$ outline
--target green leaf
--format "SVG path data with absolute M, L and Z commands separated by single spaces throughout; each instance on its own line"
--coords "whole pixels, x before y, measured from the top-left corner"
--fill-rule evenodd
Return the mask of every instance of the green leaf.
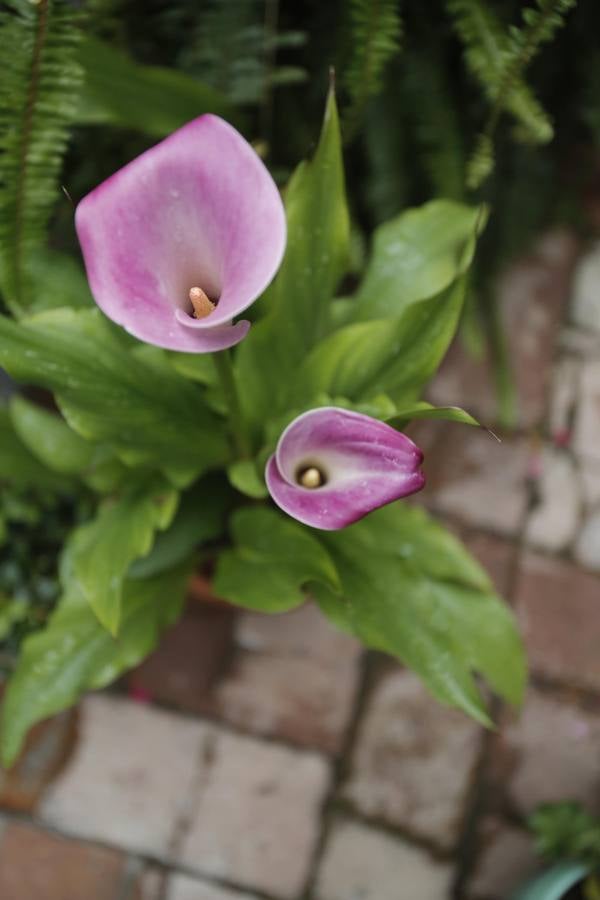
M 30 608 L 28 602 L 23 598 L 8 599 L 0 594 L 0 641 L 6 639 L 15 624 L 26 618 L 30 612 Z
M 3 703 L 0 736 L 2 764 L 8 766 L 15 760 L 28 729 L 38 721 L 72 705 L 85 690 L 103 688 L 126 670 L 137 664 L 154 648 L 162 631 L 178 617 L 183 602 L 185 588 L 191 569 L 189 562 L 152 579 L 125 583 L 123 593 L 123 621 L 118 639 L 113 638 L 100 624 L 87 602 L 74 585 L 67 591 L 44 629 L 25 639 L 16 670 L 9 680 Z
M 266 318 L 254 326 L 238 350 L 237 366 L 242 402 L 248 421 L 262 421 L 267 414 L 285 407 L 287 386 L 297 366 L 315 342 L 326 333 L 332 297 L 337 284 L 346 267 L 349 253 L 349 220 L 345 194 L 339 125 L 334 93 L 330 90 L 321 136 L 314 158 L 301 164 L 294 173 L 285 194 L 288 235 L 286 253 L 277 277 L 262 302 L 270 312 Z
M 27 275 L 32 285 L 30 311 L 36 313 L 55 308 L 66 307 L 78 308 L 91 306 L 93 302 L 88 283 L 82 265 L 69 255 L 55 250 L 41 249 L 28 261 Z
M 139 355 L 112 325 L 96 310 L 59 309 L 44 313 L 16 323 L 0 316 L 0 363 L 15 379 L 47 388 L 55 393 L 58 404 L 69 425 L 85 439 L 111 444 L 127 464 L 153 463 L 175 480 L 193 477 L 206 469 L 227 462 L 230 452 L 220 421 L 204 404 L 201 389 L 181 376 L 161 357 Z
M 396 656 L 419 675 L 438 699 L 462 709 L 482 723 L 489 724 L 486 710 L 473 678 L 475 672 L 482 674 L 498 694 L 513 703 L 521 703 L 525 679 L 525 664 L 522 646 L 510 611 L 494 593 L 488 577 L 457 540 L 421 510 L 404 504 L 393 504 L 375 512 L 360 522 L 340 532 L 323 532 L 319 539 L 332 558 L 342 580 L 343 600 L 319 585 L 310 588 L 328 616 L 372 647 Z
M 91 463 L 95 448 L 77 434 L 57 415 L 48 411 L 16 394 L 10 402 L 10 413 L 12 422 L 16 432 L 32 454 L 38 458 L 45 466 L 54 471 L 70 474 L 82 473 Z
M 221 536 L 225 532 L 226 515 L 232 503 L 232 493 L 224 481 L 212 475 L 202 480 L 184 495 L 172 523 L 166 530 L 158 534 L 149 554 L 133 563 L 128 573 L 128 578 L 148 578 L 174 566 L 188 557 L 197 546 Z
M 450 406 L 448 407 L 436 407 L 424 401 L 421 401 L 409 407 L 399 409 L 392 417 L 385 420 L 387 424 L 396 429 L 400 430 L 408 423 L 416 419 L 440 419 L 478 427 L 481 427 L 480 423 L 471 415 L 466 411 L 459 407 Z
M 269 495 L 264 479 L 259 473 L 257 467 L 257 462 L 254 460 L 241 460 L 233 463 L 227 468 L 227 475 L 232 486 L 245 495 L 253 499 L 264 499 Z
M 8 409 L 0 405 L 0 480 L 9 482 L 11 486 L 19 488 L 36 488 L 44 490 L 63 492 L 71 492 L 74 484 L 71 480 L 48 469 L 34 456 L 16 433 L 10 417 Z
M 69 556 L 70 576 L 65 583 L 76 582 L 78 590 L 87 601 L 103 626 L 114 635 L 118 634 L 121 616 L 123 581 L 132 562 L 150 552 L 155 532 L 167 528 L 176 512 L 178 493 L 155 481 L 133 487 L 117 500 L 102 507 L 95 518 L 76 529 L 71 535 Z
M 561 900 L 566 897 L 570 889 L 584 879 L 589 872 L 589 866 L 583 863 L 575 861 L 561 861 L 543 873 L 535 877 L 512 896 L 509 900 Z
M 541 805 L 528 817 L 528 824 L 536 837 L 536 851 L 547 859 L 556 860 L 567 859 L 576 859 L 587 862 L 596 870 L 600 865 L 600 818 L 591 814 L 576 801 L 564 801 Z
M 319 582 L 333 591 L 339 590 L 340 585 L 337 572 L 328 553 L 311 533 L 298 524 L 271 509 L 258 507 L 239 509 L 232 517 L 231 529 L 234 547 L 220 554 L 213 585 L 216 594 L 244 607 L 269 612 L 278 612 L 292 609 L 305 599 L 302 588 L 307 582 Z
M 155 66 L 140 65 L 116 49 L 90 35 L 82 43 L 79 55 L 80 62 L 85 71 L 85 83 L 76 119 L 83 124 L 110 124 L 137 129 L 149 135 L 160 137 L 168 134 L 192 119 L 204 113 L 214 113 L 230 118 L 235 118 L 235 112 L 226 98 L 214 89 L 176 70 Z
M 398 317 L 351 324 L 328 336 L 307 356 L 294 380 L 296 404 L 318 393 L 345 396 L 351 400 L 368 399 L 378 394 L 388 394 L 393 400 L 410 402 L 418 396 L 422 388 L 437 369 L 456 330 L 464 300 L 465 282 L 464 277 L 442 294 L 408 306 Z
M 411 209 L 379 227 L 375 232 L 373 253 L 363 280 L 355 297 L 354 321 L 364 321 L 399 315 L 408 305 L 434 296 L 443 291 L 468 269 L 472 260 L 478 235 L 485 224 L 487 216 L 485 207 L 470 207 L 451 200 L 434 200 L 418 208 Z

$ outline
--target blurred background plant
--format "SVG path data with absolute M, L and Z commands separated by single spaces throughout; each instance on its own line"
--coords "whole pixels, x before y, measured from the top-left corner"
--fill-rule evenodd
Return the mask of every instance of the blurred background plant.
M 576 897 L 582 900 L 597 900 L 600 896 L 600 882 L 597 875 L 600 870 L 600 819 L 587 811 L 577 802 L 567 801 L 542 805 L 529 817 L 528 824 L 535 837 L 537 853 L 552 866 L 540 875 L 536 876 L 515 895 L 511 900 L 559 900 L 564 897 Z

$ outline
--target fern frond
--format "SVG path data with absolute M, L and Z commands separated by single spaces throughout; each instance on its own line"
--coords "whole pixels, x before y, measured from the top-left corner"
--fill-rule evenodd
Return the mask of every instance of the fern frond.
M 77 46 L 80 38 L 79 16 L 65 0 L 38 0 L 37 4 L 25 0 L 10 0 L 0 13 L 0 58 L 11 62 L 5 67 L 0 88 L 0 278 L 6 304 L 16 315 L 26 309 L 30 301 L 32 287 L 27 276 L 28 262 L 44 242 L 49 216 L 58 197 L 57 182 L 69 136 L 69 127 L 75 112 L 77 95 L 83 76 L 76 59 Z
M 506 30 L 484 0 L 449 0 L 448 8 L 454 18 L 454 26 L 464 46 L 466 63 L 473 76 L 478 80 L 492 106 L 501 103 L 503 111 L 509 112 L 525 126 L 532 140 L 542 143 L 552 138 L 552 126 L 545 112 L 522 77 L 522 73 L 531 57 L 522 57 L 516 47 L 521 47 L 524 35 L 517 29 Z
M 464 45 L 466 62 L 472 74 L 479 82 L 492 106 L 491 114 L 485 129 L 479 139 L 467 176 L 467 182 L 470 187 L 477 187 L 493 168 L 493 151 L 491 139 L 499 117 L 505 111 L 511 113 L 519 124 L 519 135 L 522 139 L 543 144 L 552 139 L 553 129 L 549 118 L 523 78 L 523 73 L 543 44 L 549 42 L 563 22 L 565 15 L 577 0 L 537 0 L 537 7 L 529 7 L 522 12 L 523 26 L 505 29 L 484 0 L 448 0 L 447 7 L 453 18 L 455 28 Z
M 277 49 L 301 47 L 307 38 L 302 31 L 287 31 L 279 33 L 265 19 L 264 3 L 253 0 L 210 0 L 205 3 L 190 44 L 180 56 L 180 64 L 184 70 L 196 75 L 205 83 L 221 91 L 234 103 L 242 105 L 255 105 L 261 103 L 269 88 L 303 80 L 307 76 L 303 70 L 296 66 L 276 67 L 272 64 Z
M 344 117 L 344 133 L 347 141 L 353 137 L 361 121 L 369 98 L 377 94 L 381 88 L 384 72 L 387 64 L 399 49 L 402 30 L 401 20 L 397 8 L 397 0 L 351 0 L 349 5 L 351 38 L 351 56 L 343 81 L 349 97 L 349 104 Z

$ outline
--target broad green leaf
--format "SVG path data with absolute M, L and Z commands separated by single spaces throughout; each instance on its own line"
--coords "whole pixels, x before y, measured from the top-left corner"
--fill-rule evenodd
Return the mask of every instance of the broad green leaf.
M 488 577 L 457 540 L 418 508 L 403 504 L 393 504 L 371 514 L 364 520 L 340 532 L 324 532 L 318 537 L 333 560 L 342 580 L 343 600 L 321 585 L 310 587 L 328 616 L 372 647 L 396 656 L 419 675 L 438 699 L 462 709 L 482 723 L 489 724 L 487 713 L 473 678 L 474 672 L 483 675 L 500 696 L 513 703 L 521 703 L 525 678 L 525 664 L 522 646 L 510 611 L 494 593 Z
M 363 280 L 354 299 L 355 306 L 351 317 L 355 322 L 396 316 L 413 303 L 432 297 L 443 291 L 468 269 L 472 260 L 478 235 L 486 222 L 486 212 L 484 207 L 469 207 L 454 201 L 441 199 L 402 213 L 394 219 L 381 225 L 375 232 L 373 252 Z
M 32 454 L 51 470 L 71 474 L 81 473 L 91 464 L 94 453 L 94 446 L 79 436 L 57 415 L 48 411 L 16 394 L 10 402 L 10 413 L 12 422 L 16 432 Z
M 67 492 L 73 489 L 73 481 L 45 467 L 38 458 L 33 455 L 17 434 L 11 421 L 9 410 L 0 404 L 0 481 L 7 481 L 12 487 L 23 488 L 33 488 L 61 492 Z
M 330 90 L 321 136 L 314 158 L 301 164 L 294 173 L 285 194 L 288 235 L 286 253 L 277 277 L 262 301 L 270 313 L 253 328 L 238 350 L 237 366 L 244 410 L 250 422 L 262 421 L 266 414 L 285 407 L 287 386 L 300 362 L 315 342 L 327 332 L 332 295 L 347 264 L 349 248 L 349 220 L 346 202 L 339 125 L 334 93 Z
M 30 313 L 37 313 L 54 308 L 65 307 L 81 308 L 92 305 L 93 301 L 82 264 L 67 254 L 52 250 L 39 250 L 29 259 L 27 276 L 32 280 Z
M 58 404 L 69 425 L 85 439 L 110 444 L 129 465 L 154 464 L 171 476 L 193 477 L 208 468 L 227 462 L 230 452 L 220 421 L 204 404 L 201 389 L 176 373 L 168 362 L 136 354 L 128 337 L 111 326 L 98 310 L 61 309 L 47 312 L 17 323 L 0 316 L 0 363 L 15 379 L 45 387 L 55 392 Z
M 152 549 L 148 555 L 135 561 L 128 572 L 128 578 L 148 578 L 174 566 L 184 559 L 188 558 L 194 549 L 205 542 L 221 537 L 225 531 L 227 513 L 232 504 L 233 493 L 223 479 L 211 475 L 201 481 L 184 494 L 174 519 L 168 528 L 157 535 Z
M 28 729 L 38 721 L 72 705 L 86 690 L 104 687 L 126 670 L 140 662 L 155 646 L 162 631 L 178 617 L 183 602 L 185 588 L 191 569 L 189 562 L 151 579 L 125 582 L 123 593 L 123 619 L 118 639 L 113 638 L 101 625 L 86 601 L 73 585 L 63 598 L 44 629 L 26 638 L 16 670 L 9 680 L 3 702 L 0 738 L 2 762 L 7 767 L 16 758 Z
M 257 462 L 254 460 L 240 460 L 231 464 L 226 471 L 231 485 L 241 493 L 253 499 L 263 499 L 268 496 L 268 492 L 265 481 L 263 476 L 259 474 Z
M 165 529 L 171 522 L 177 507 L 178 493 L 155 481 L 133 487 L 117 500 L 106 503 L 94 519 L 77 528 L 71 535 L 69 562 L 70 576 L 66 583 L 68 590 L 70 581 L 75 581 L 78 590 L 87 601 L 103 626 L 115 636 L 119 631 L 121 613 L 123 582 L 132 562 L 150 551 L 156 531 Z
M 138 64 L 118 50 L 89 35 L 81 44 L 79 58 L 85 72 L 84 88 L 76 118 L 81 123 L 118 125 L 139 130 L 152 136 L 163 137 L 199 115 L 209 112 L 232 118 L 235 114 L 227 99 L 217 91 L 174 69 Z
M 457 327 L 464 298 L 465 281 L 461 279 L 442 294 L 408 307 L 398 317 L 351 324 L 328 336 L 307 356 L 294 379 L 295 401 L 323 392 L 328 394 L 345 396 L 353 401 L 370 398 L 381 393 L 389 395 L 393 400 L 410 402 L 416 399 L 424 386 L 435 372 L 448 347 Z
M 436 407 L 424 401 L 421 401 L 411 406 L 399 409 L 392 417 L 385 420 L 388 425 L 397 429 L 401 429 L 408 423 L 416 419 L 440 419 L 478 427 L 481 427 L 480 423 L 471 415 L 462 408 L 453 406 L 447 407 Z
M 302 603 L 305 598 L 301 588 L 308 582 L 319 582 L 335 592 L 340 586 L 337 572 L 328 553 L 311 533 L 295 522 L 267 507 L 243 507 L 233 514 L 231 526 L 233 549 L 222 552 L 219 557 L 213 586 L 216 594 L 244 607 L 269 612 L 278 612 L 288 610 Z
M 546 871 L 535 877 L 524 886 L 511 896 L 510 900 L 561 900 L 567 896 L 571 888 L 582 881 L 590 871 L 590 865 L 577 861 L 565 860 L 557 863 Z

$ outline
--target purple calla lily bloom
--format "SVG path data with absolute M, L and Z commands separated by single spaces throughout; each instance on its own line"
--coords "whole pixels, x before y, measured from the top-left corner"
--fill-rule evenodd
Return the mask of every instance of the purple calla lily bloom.
M 423 459 L 423 453 L 408 437 L 389 426 L 368 416 L 336 407 L 324 407 L 309 411 L 296 418 L 282 433 L 275 452 L 267 462 L 265 477 L 268 489 L 275 503 L 288 514 L 305 524 L 325 530 L 335 530 L 350 525 L 375 509 L 420 490 L 424 486 L 425 478 L 419 467 Z
M 93 296 L 104 313 L 140 340 L 169 349 L 190 352 L 208 352 L 229 348 L 244 338 L 249 328 L 247 320 L 232 324 L 232 318 L 242 312 L 263 292 L 280 265 L 286 242 L 285 215 L 280 195 L 267 169 L 244 138 L 221 118 L 208 114 L 190 122 L 122 168 L 84 198 L 76 209 L 76 226 Z

